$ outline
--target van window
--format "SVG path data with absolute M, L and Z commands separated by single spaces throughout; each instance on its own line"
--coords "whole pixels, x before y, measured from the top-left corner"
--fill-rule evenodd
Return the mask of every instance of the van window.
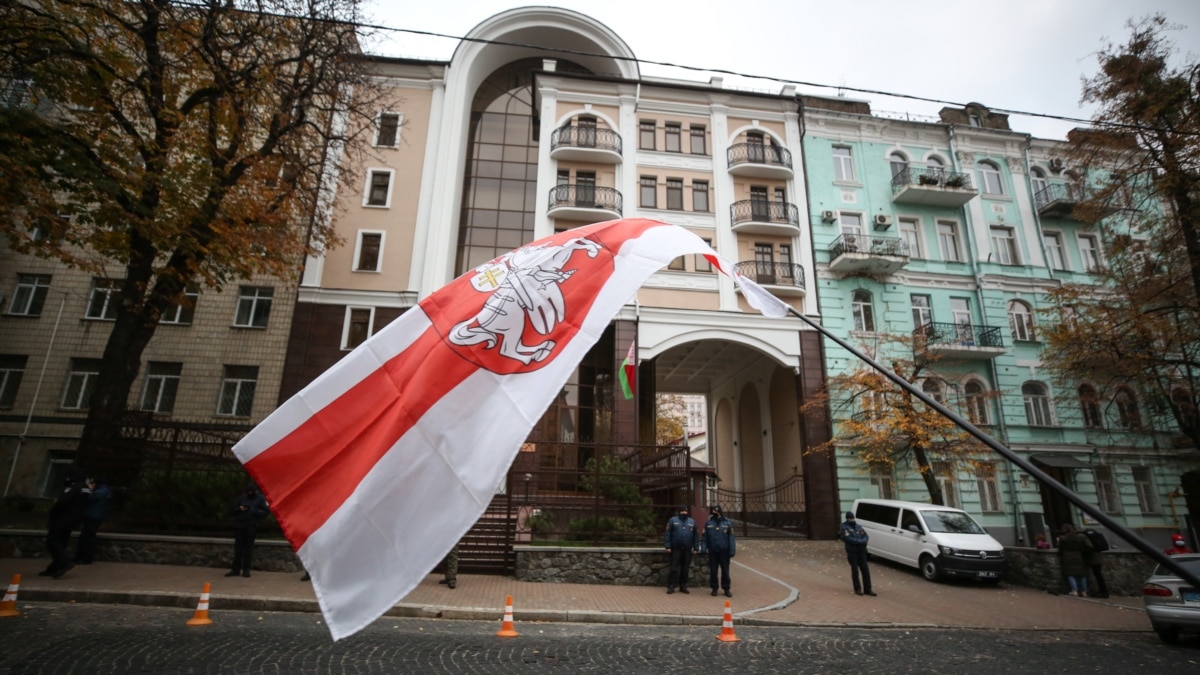
M 915 512 L 908 509 L 903 509 L 900 528 L 907 531 L 924 532 L 924 528 L 922 528 Z
M 868 521 L 894 527 L 897 522 L 899 512 L 899 508 L 894 506 L 889 506 L 865 502 L 860 502 L 857 507 L 856 519 Z
M 921 513 L 931 532 L 963 534 L 986 534 L 985 530 L 965 512 L 929 510 L 923 510 Z

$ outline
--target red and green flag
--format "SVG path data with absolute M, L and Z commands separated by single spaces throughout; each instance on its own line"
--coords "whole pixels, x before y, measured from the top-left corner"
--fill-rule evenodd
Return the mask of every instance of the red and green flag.
M 631 344 L 627 355 L 620 368 L 619 374 L 619 378 L 623 393 L 626 400 L 632 399 L 636 390 L 636 374 L 637 370 L 636 339 Z

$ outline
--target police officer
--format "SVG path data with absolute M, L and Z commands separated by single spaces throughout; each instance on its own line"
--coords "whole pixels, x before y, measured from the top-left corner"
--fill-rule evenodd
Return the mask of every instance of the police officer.
M 689 593 L 687 586 L 689 570 L 691 565 L 693 553 L 697 552 L 699 543 L 699 534 L 694 520 L 689 517 L 687 505 L 680 505 L 675 516 L 668 521 L 665 531 L 665 547 L 670 557 L 667 594 L 673 594 L 677 584 L 681 593 Z
M 855 594 L 860 595 L 875 596 L 872 586 L 867 554 L 868 533 L 857 523 L 853 512 L 845 512 L 846 520 L 840 525 L 838 537 L 843 541 L 851 571 L 852 581 Z M 860 571 L 863 583 L 860 586 Z
M 710 576 L 709 581 L 712 596 L 716 596 L 719 588 L 723 589 L 725 597 L 732 597 L 731 590 L 730 561 L 736 551 L 735 536 L 731 522 L 725 517 L 720 504 L 713 504 L 710 508 L 710 514 L 702 535 L 701 552 L 708 555 Z M 720 570 L 720 577 L 718 580 L 718 570 Z
M 234 557 L 231 569 L 225 576 L 229 577 L 236 576 L 250 577 L 253 549 L 256 537 L 256 529 L 259 521 L 270 513 L 268 503 L 255 484 L 251 482 L 246 486 L 246 491 L 234 504 L 230 511 L 234 524 Z

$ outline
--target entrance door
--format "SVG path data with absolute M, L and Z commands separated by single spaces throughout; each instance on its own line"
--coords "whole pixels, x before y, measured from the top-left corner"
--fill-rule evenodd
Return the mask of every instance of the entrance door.
M 973 323 L 968 299 L 964 298 L 951 298 L 951 304 L 953 320 L 956 327 L 958 343 L 965 345 L 974 345 L 974 340 Z
M 1040 484 L 1039 487 L 1043 508 L 1044 517 L 1052 537 L 1057 537 L 1062 525 L 1073 522 L 1070 502 L 1062 495 L 1044 484 Z M 1039 463 L 1039 468 L 1070 490 L 1074 489 L 1072 477 L 1072 473 L 1058 467 L 1045 466 Z

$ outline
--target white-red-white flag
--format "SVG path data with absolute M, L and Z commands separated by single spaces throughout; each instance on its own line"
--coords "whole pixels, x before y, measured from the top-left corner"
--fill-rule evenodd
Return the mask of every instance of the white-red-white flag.
M 350 636 L 383 614 L 416 586 L 471 527 L 488 506 L 526 436 L 613 317 L 651 275 L 682 254 L 702 254 L 737 280 L 753 305 L 764 301 L 746 290 L 754 285 L 739 275 L 701 239 L 683 228 L 645 219 L 623 219 L 574 229 L 531 243 L 467 273 L 431 295 L 365 342 L 277 409 L 237 444 L 233 450 L 262 489 L 285 533 L 308 572 L 333 639 Z M 771 301 L 759 309 L 777 316 L 783 303 L 763 291 Z

